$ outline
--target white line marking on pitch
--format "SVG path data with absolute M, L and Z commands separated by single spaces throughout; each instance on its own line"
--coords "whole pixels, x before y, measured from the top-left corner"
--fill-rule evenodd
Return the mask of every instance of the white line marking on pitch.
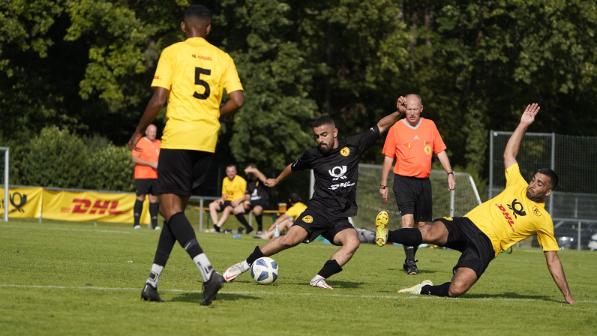
M 58 289 L 81 290 L 110 291 L 130 291 L 137 292 L 141 290 L 141 287 L 137 288 L 115 287 L 80 286 L 44 285 L 0 284 L 0 288 L 20 288 L 43 289 Z M 229 291 L 225 289 L 221 293 L 226 294 L 249 295 L 293 296 L 316 296 L 320 297 L 322 293 L 321 290 L 313 289 L 318 292 L 291 292 L 269 291 Z M 432 296 L 400 295 L 368 295 L 346 294 L 335 294 L 327 292 L 326 297 L 347 298 L 378 299 L 397 299 L 401 298 L 414 299 L 420 299 L 433 298 Z M 510 301 L 514 302 L 529 301 L 538 301 L 538 299 L 528 298 L 501 298 L 491 297 L 483 298 L 483 297 L 469 298 L 465 297 L 460 300 L 473 301 Z M 202 292 L 194 290 L 172 289 L 160 290 L 164 293 L 200 293 Z M 577 303 L 597 303 L 597 300 L 578 300 Z
M 66 228 L 44 227 L 40 226 L 35 228 L 37 230 L 41 229 L 42 230 L 56 231 L 77 232 L 92 232 L 109 233 L 126 234 L 130 234 L 133 232 L 121 231 L 117 230 L 97 229 L 88 229 L 70 228 Z M 0 226 L 0 228 L 7 228 L 26 229 L 30 227 L 8 226 Z M 39 224 L 42 225 L 44 224 Z

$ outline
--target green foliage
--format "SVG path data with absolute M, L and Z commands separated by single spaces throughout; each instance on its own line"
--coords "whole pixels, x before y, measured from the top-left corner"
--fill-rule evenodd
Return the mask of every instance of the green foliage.
M 39 135 L 32 137 L 29 141 L 20 143 L 8 141 L 7 145 L 11 147 L 11 184 L 51 187 L 79 188 L 125 191 L 133 191 L 133 165 L 128 148 L 115 146 L 108 140 L 97 136 L 86 139 L 80 137 L 65 129 L 60 129 L 56 127 L 43 128 Z
M 593 1 L 500 0 L 487 2 L 469 1 L 371 0 L 293 1 L 283 0 L 261 1 L 204 1 L 214 12 L 210 42 L 230 53 L 234 58 L 246 91 L 246 106 L 223 126 L 221 141 L 226 161 L 255 162 L 262 166 L 279 169 L 311 144 L 307 121 L 318 114 L 329 114 L 337 119 L 343 136 L 365 129 L 394 108 L 396 96 L 410 92 L 421 93 L 425 107 L 424 116 L 435 119 L 450 151 L 452 163 L 480 177 L 486 168 L 488 129 L 511 130 L 517 122 L 522 107 L 531 100 L 540 102 L 543 109 L 532 131 L 584 135 L 596 135 L 597 59 L 597 3 Z M 126 141 L 151 93 L 149 86 L 159 54 L 165 46 L 183 39 L 178 23 L 181 11 L 189 1 L 115 1 L 13 0 L 0 3 L 0 138 L 21 139 L 52 125 L 66 127 L 76 134 L 99 134 L 120 145 Z M 380 162 L 379 152 L 373 150 L 366 160 Z

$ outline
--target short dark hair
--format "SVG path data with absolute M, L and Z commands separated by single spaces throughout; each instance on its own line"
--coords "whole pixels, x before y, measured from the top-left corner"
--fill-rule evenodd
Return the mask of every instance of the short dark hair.
M 227 169 L 230 167 L 234 167 L 236 170 L 236 165 L 231 163 L 232 164 L 228 164 L 224 167 Z
M 208 23 L 211 22 L 211 11 L 206 7 L 202 5 L 196 4 L 192 4 L 185 9 L 183 13 L 183 21 L 192 17 L 197 18 Z
M 335 128 L 335 123 L 333 118 L 328 115 L 324 115 L 317 118 L 311 122 L 311 127 L 318 127 L 326 124 L 330 124 L 334 126 Z
M 551 189 L 553 190 L 557 187 L 559 180 L 558 176 L 555 171 L 549 168 L 540 168 L 535 171 L 532 176 L 535 176 L 535 174 L 540 173 L 549 177 L 550 179 Z

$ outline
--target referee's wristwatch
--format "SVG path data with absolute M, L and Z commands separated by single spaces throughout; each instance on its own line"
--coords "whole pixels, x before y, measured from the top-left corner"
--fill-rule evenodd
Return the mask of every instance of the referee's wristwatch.
M 454 172 L 452 171 L 448 172 L 447 171 L 447 175 L 454 175 Z
M 385 189 L 388 187 L 385 185 L 380 184 L 380 189 Z

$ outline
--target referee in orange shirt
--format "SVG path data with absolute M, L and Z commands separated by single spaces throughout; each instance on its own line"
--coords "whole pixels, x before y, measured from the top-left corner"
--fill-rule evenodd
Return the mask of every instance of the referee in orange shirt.
M 161 233 L 150 273 L 141 294 L 143 300 L 162 301 L 157 290 L 159 279 L 174 245 L 178 241 L 197 267 L 203 281 L 203 297 L 200 303 L 205 306 L 210 304 L 224 283 L 222 275 L 216 272 L 198 242 L 194 231 L 184 212 L 189 196 L 203 183 L 213 159 L 220 126 L 219 116 L 231 113 L 242 106 L 244 102 L 243 89 L 233 60 L 228 54 L 206 41 L 207 36 L 211 30 L 211 11 L 202 5 L 190 5 L 184 12 L 180 26 L 186 37 L 184 41 L 170 45 L 162 51 L 152 83 L 153 94 L 129 143 L 129 147 L 134 147 L 142 135 L 142 131 L 154 118 L 167 101 L 166 123 L 163 135 L 158 167 L 158 189 L 161 214 L 165 217 L 164 227 Z M 224 91 L 228 94 L 229 99 L 220 106 Z
M 420 96 L 416 94 L 410 94 L 399 98 L 399 105 L 405 106 L 406 110 L 405 117 L 393 125 L 388 132 L 383 149 L 385 157 L 381 176 L 380 193 L 385 202 L 388 198 L 388 192 L 387 179 L 395 157 L 396 161 L 394 168 L 394 183 L 393 188 L 398 208 L 401 214 L 401 228 L 413 228 L 416 223 L 420 226 L 432 220 L 432 192 L 429 177 L 431 170 L 432 153 L 435 153 L 447 174 L 449 190 L 453 190 L 456 184 L 454 175 L 446 151 L 446 147 L 433 120 L 421 118 L 423 107 Z M 404 246 L 406 257 L 402 269 L 408 274 L 413 275 L 418 273 L 415 257 L 417 246 Z M 376 243 L 382 247 L 385 243 L 386 235 L 378 235 L 381 240 Z
M 158 214 L 159 206 L 157 194 L 157 176 L 158 160 L 161 142 L 156 138 L 157 132 L 157 127 L 151 123 L 145 130 L 145 136 L 138 141 L 135 148 L 131 152 L 132 159 L 135 164 L 134 169 L 134 176 L 136 192 L 136 200 L 134 206 L 134 222 L 133 229 L 140 229 L 140 219 L 144 201 L 147 195 L 149 199 L 149 209 L 151 220 L 151 226 L 153 230 L 158 230 Z

